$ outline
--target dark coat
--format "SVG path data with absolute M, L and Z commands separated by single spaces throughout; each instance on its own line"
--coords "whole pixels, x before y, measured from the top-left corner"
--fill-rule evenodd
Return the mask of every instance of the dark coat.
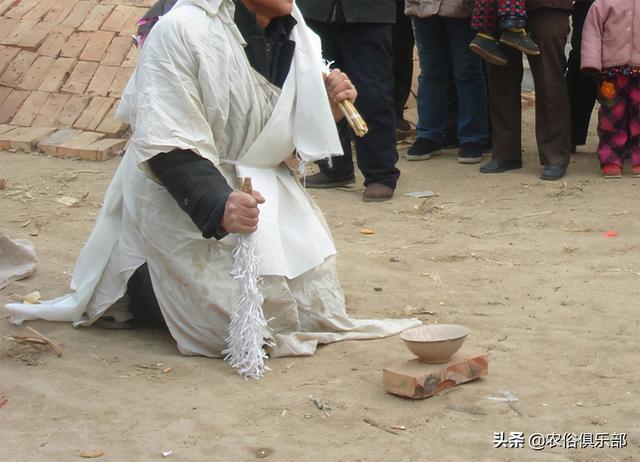
M 396 0 L 297 0 L 297 4 L 306 19 L 311 19 L 323 22 L 333 22 L 336 18 L 336 12 L 340 13 L 340 8 L 343 15 L 340 19 L 348 23 L 395 23 L 396 7 Z
M 528 11 L 533 11 L 540 8 L 552 8 L 568 10 L 572 10 L 573 0 L 526 0 L 526 6 Z

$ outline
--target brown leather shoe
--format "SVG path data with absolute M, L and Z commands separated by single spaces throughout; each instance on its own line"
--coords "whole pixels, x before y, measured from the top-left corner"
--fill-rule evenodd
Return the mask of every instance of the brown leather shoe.
M 385 185 L 378 183 L 370 183 L 366 188 L 363 194 L 363 202 L 380 202 L 385 201 L 391 199 L 394 193 L 393 189 Z

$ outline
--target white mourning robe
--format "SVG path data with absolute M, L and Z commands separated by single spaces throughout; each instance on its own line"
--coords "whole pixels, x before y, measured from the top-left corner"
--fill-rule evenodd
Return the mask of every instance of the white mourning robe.
M 218 357 L 225 348 L 230 315 L 237 298 L 237 282 L 229 275 L 237 236 L 231 234 L 218 241 L 205 238 L 164 187 L 155 180 L 145 164 L 151 156 L 178 148 L 191 150 L 215 164 L 234 188 L 237 175 L 252 176 L 254 187 L 265 196 L 257 235 L 265 314 L 275 343 L 271 356 L 312 355 L 319 344 L 349 339 L 368 339 L 389 336 L 420 323 L 415 320 L 356 320 L 349 317 L 335 267 L 335 248 L 329 231 L 319 210 L 282 163 L 295 148 L 304 160 L 313 160 L 341 153 L 320 73 L 320 44 L 294 6 L 295 26 L 291 37 L 296 43 L 293 65 L 281 92 L 251 68 L 244 53 L 242 38 L 233 21 L 232 0 L 182 0 L 153 27 L 140 54 L 139 63 L 121 101 L 118 113 L 132 125 L 132 139 L 108 189 L 99 218 L 75 265 L 70 294 L 38 305 L 8 304 L 16 323 L 35 318 L 73 322 L 77 326 L 90 325 L 124 295 L 128 279 L 139 266 L 146 262 L 163 316 L 182 354 Z

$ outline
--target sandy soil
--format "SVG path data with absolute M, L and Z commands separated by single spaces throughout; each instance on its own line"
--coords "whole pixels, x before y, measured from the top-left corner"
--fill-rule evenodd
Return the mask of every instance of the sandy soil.
M 490 352 L 490 376 L 422 401 L 411 401 L 383 393 L 380 372 L 385 365 L 412 357 L 398 337 L 376 341 L 339 343 L 322 348 L 312 357 L 271 360 L 272 371 L 260 382 L 245 382 L 220 360 L 180 357 L 169 335 L 151 330 L 110 331 L 97 328 L 75 329 L 64 323 L 33 322 L 29 324 L 61 344 L 65 355 L 60 359 L 47 350 L 25 349 L 4 337 L 25 330 L 9 325 L 7 311 L 0 309 L 0 396 L 9 399 L 0 409 L 0 461 L 76 461 L 84 450 L 103 451 L 102 461 L 163 461 L 162 451 L 173 451 L 166 461 L 231 461 L 264 458 L 279 461 L 640 461 L 640 391 L 637 338 L 640 302 L 640 179 L 604 180 L 598 175 L 594 141 L 574 157 L 567 180 L 549 184 L 538 179 L 539 168 L 532 138 L 532 110 L 526 111 L 525 169 L 491 177 L 478 173 L 477 166 L 457 165 L 453 151 L 426 162 L 399 164 L 403 172 L 395 200 L 380 204 L 364 204 L 359 188 L 313 192 L 331 224 L 339 252 L 338 265 L 351 314 L 357 317 L 418 317 L 424 321 L 462 323 L 472 330 L 467 346 Z M 33 240 L 41 261 L 36 275 L 0 291 L 1 307 L 15 295 L 39 290 L 46 299 L 67 293 L 72 266 L 96 218 L 104 191 L 119 159 L 96 163 L 0 152 L 0 177 L 7 179 L 7 189 L 0 192 L 0 225 L 9 236 Z M 493 449 L 494 432 L 557 433 L 627 432 L 626 449 Z M 509 404 L 486 399 L 510 390 L 520 401 Z M 404 197 L 404 193 L 429 190 L 439 194 L 429 200 Z M 386 426 L 406 426 L 393 434 L 364 422 L 367 418 Z M 89 193 L 76 207 L 55 201 L 64 195 L 80 198 Z M 326 413 L 313 406 L 310 395 L 330 405 Z M 365 225 L 376 232 L 368 237 L 358 232 Z M 618 238 L 605 238 L 606 230 L 617 230 Z

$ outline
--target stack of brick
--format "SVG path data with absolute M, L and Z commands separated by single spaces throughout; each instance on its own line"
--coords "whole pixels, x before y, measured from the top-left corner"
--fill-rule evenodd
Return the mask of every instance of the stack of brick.
M 134 68 L 138 51 L 132 44 L 132 35 L 137 30 L 136 22 L 156 0 L 0 0 L 0 149 L 37 150 L 56 156 L 71 156 L 102 161 L 120 151 L 126 143 L 127 126 L 114 118 L 117 102 Z

